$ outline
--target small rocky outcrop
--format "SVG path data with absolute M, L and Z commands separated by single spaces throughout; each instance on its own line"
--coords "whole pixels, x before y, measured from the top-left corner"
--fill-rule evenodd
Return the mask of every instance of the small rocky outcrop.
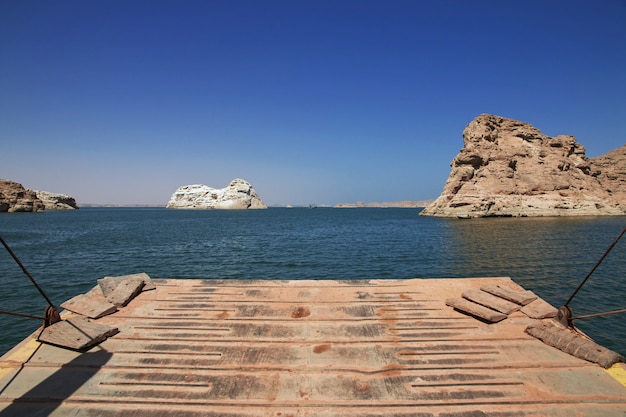
M 177 189 L 171 197 L 166 207 L 176 209 L 263 209 L 267 208 L 250 183 L 242 179 L 234 179 L 226 188 L 218 189 L 212 188 L 208 186 L 199 184 L 182 186 Z
M 35 191 L 38 198 L 43 202 L 45 206 L 45 210 L 71 210 L 78 209 L 78 207 L 75 199 L 69 195 L 53 193 L 45 191 Z
M 623 148 L 598 158 L 590 159 L 585 156 L 585 148 L 572 136 L 548 137 L 528 123 L 493 115 L 483 114 L 471 122 L 463 131 L 464 147 L 451 163 L 451 172 L 440 197 L 422 211 L 422 215 L 446 217 L 487 217 L 609 215 L 626 215 L 626 203 L 624 205 L 626 160 Z
M 22 184 L 4 179 L 0 179 L 0 212 L 40 212 L 45 210 L 45 205 L 38 197 L 35 191 L 24 188 Z

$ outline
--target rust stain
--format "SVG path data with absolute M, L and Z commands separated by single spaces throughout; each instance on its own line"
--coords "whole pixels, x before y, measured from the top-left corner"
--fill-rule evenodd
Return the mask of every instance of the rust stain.
M 409 300 L 413 300 L 411 299 L 413 298 L 408 295 L 402 293 L 398 296 L 402 299 Z
M 305 307 L 297 307 L 296 309 L 292 311 L 291 316 L 293 318 L 300 318 L 307 317 L 311 314 L 309 309 Z
M 385 371 L 380 375 L 387 377 L 393 376 L 397 376 L 401 375 L 402 371 L 402 365 L 396 364 L 391 364 L 381 367 Z
M 216 316 L 219 317 L 217 318 L 224 319 L 229 317 L 229 315 L 227 311 L 224 311 Z
M 320 344 L 322 345 L 318 345 L 313 348 L 313 352 L 317 354 L 323 353 L 331 348 L 331 345 L 329 344 Z

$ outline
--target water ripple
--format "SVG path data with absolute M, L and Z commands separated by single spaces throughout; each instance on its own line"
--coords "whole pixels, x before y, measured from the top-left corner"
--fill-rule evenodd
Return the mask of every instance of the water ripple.
M 144 272 L 156 278 L 275 279 L 361 279 L 508 276 L 556 306 L 561 306 L 626 224 L 626 217 L 593 218 L 449 219 L 421 217 L 413 209 L 277 209 L 250 211 L 197 211 L 154 209 L 93 209 L 68 212 L 49 212 L 37 214 L 8 214 L 0 216 L 0 233 L 51 297 L 57 304 L 94 286 L 97 279 L 105 276 Z M 572 302 L 576 315 L 623 308 L 626 297 L 626 240 L 618 245 Z M 46 303 L 4 251 L 0 256 L 0 301 L 4 306 L 32 314 L 41 314 Z M 602 344 L 625 354 L 626 324 L 623 314 L 599 319 L 580 320 L 579 326 Z M 0 337 L 0 354 L 19 341 L 38 325 L 30 321 L 0 315 L 0 327 L 13 329 Z

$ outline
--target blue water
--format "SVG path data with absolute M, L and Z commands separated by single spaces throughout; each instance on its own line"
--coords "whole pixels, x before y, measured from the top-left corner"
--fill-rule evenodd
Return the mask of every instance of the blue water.
M 384 279 L 508 276 L 556 306 L 561 306 L 625 226 L 626 217 L 451 219 L 420 217 L 416 209 L 336 209 L 274 208 L 252 211 L 193 211 L 156 208 L 84 208 L 77 211 L 51 211 L 37 214 L 21 213 L 0 215 L 0 233 L 55 304 L 87 291 L 102 277 L 144 272 L 155 278 L 264 279 Z M 626 236 L 614 249 L 570 304 L 576 315 L 626 308 Z M 42 316 L 46 303 L 6 251 L 0 247 L 0 309 Z M 626 355 L 626 314 L 577 321 L 578 326 L 603 345 Z M 40 326 L 35 320 L 0 315 L 0 355 Z

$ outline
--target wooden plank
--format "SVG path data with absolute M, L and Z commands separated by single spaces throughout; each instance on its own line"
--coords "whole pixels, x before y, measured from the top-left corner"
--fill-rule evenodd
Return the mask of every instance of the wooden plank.
M 551 318 L 556 317 L 558 310 L 541 298 L 537 298 L 537 299 L 523 307 L 520 311 L 525 314 L 531 318 L 538 319 Z
M 122 281 L 116 286 L 114 290 L 105 295 L 107 301 L 117 306 L 126 306 L 134 297 L 140 293 L 144 285 L 144 281 L 139 278 L 130 278 Z
M 140 279 L 144 282 L 143 291 L 152 290 L 156 288 L 156 287 L 150 277 L 145 273 L 136 273 L 138 274 L 133 274 L 111 277 L 113 276 L 107 276 L 97 281 L 100 288 L 106 297 L 116 289 L 118 285 L 124 281 L 131 279 Z
M 507 317 L 506 315 L 493 310 L 476 303 L 470 301 L 463 298 L 452 298 L 446 300 L 446 305 L 450 306 L 462 312 L 484 320 L 491 323 L 495 323 L 503 320 Z
M 98 285 L 105 297 L 107 297 L 114 292 L 117 287 L 125 278 L 123 277 L 107 277 L 109 276 L 97 280 Z
M 526 305 L 538 298 L 536 295 L 530 291 L 523 290 L 519 291 L 498 285 L 489 285 L 479 288 L 482 290 L 509 301 L 516 303 L 520 305 Z
M 80 314 L 90 318 L 96 319 L 113 313 L 117 311 L 117 307 L 113 304 L 105 300 L 103 296 L 99 297 L 88 294 L 81 294 L 72 298 L 61 304 L 61 307 L 78 314 Z
M 141 278 L 144 282 L 144 286 L 141 291 L 145 291 L 152 290 L 156 289 L 156 286 L 148 274 L 144 273 L 139 273 L 135 274 L 132 274 L 124 276 L 127 278 Z
M 624 357 L 617 353 L 601 346 L 590 340 L 585 338 L 578 334 L 567 329 L 553 325 L 541 322 L 527 327 L 525 331 L 528 334 L 542 341 L 546 344 L 578 358 L 596 363 L 605 368 L 610 368 L 613 364 L 625 361 Z
M 472 289 L 464 292 L 462 295 L 464 298 L 507 315 L 520 309 L 520 305 L 516 304 L 484 291 L 477 289 Z
M 114 334 L 118 333 L 118 329 L 97 323 L 95 323 L 83 318 L 72 318 L 52 324 L 44 329 L 37 339 L 41 342 L 63 347 L 74 350 L 83 351 L 103 341 Z

